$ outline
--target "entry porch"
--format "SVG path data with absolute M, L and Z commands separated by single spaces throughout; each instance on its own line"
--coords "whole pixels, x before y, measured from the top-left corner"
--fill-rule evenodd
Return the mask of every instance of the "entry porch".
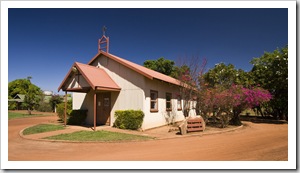
M 117 96 L 121 89 L 110 77 L 105 71 L 105 70 L 100 68 L 88 65 L 75 62 L 71 68 L 63 81 L 59 87 L 57 91 L 61 90 L 65 91 L 65 99 L 64 124 L 66 127 L 67 117 L 67 96 L 68 92 L 72 92 L 81 93 L 81 100 L 83 101 L 79 108 L 88 110 L 88 115 L 87 120 L 88 124 L 93 124 L 93 129 L 96 130 L 96 125 L 111 125 L 111 109 L 115 102 Z M 112 95 L 114 99 L 112 101 Z

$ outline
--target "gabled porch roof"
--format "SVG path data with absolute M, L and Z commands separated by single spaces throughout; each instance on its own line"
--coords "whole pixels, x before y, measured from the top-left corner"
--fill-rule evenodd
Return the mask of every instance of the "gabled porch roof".
M 91 89 L 95 90 L 116 91 L 120 91 L 121 89 L 103 69 L 88 65 L 76 62 L 72 65 L 72 66 L 62 82 L 58 88 L 58 91 L 62 89 L 63 91 L 78 92 L 87 92 Z M 75 72 L 76 73 L 78 74 L 83 76 L 83 77 L 86 81 L 88 83 L 89 87 L 84 87 L 80 85 L 80 82 L 78 87 L 70 87 L 69 88 L 68 83 L 72 78 L 72 74 L 73 76 Z M 78 69 L 78 73 L 77 72 Z

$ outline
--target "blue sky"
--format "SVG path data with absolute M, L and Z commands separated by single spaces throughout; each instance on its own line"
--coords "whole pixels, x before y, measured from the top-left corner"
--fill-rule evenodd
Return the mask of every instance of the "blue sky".
M 15 9 L 9 8 L 8 13 L 8 82 L 21 78 L 32 77 L 32 82 L 43 90 L 50 90 L 55 92 L 74 62 L 87 63 L 97 52 L 97 43 L 102 34 L 102 28 L 105 24 L 107 28 L 106 36 L 110 37 L 110 53 L 142 65 L 145 60 L 162 57 L 176 61 L 181 58 L 189 58 L 193 57 L 206 58 L 208 62 L 207 69 L 211 68 L 217 63 L 221 62 L 234 64 L 236 68 L 240 68 L 246 71 L 251 70 L 252 66 L 249 62 L 255 57 L 260 57 L 265 51 L 271 52 L 288 44 L 288 8 L 226 8 L 222 9 L 204 8 L 184 9 L 180 8 L 174 9 L 73 9 Z

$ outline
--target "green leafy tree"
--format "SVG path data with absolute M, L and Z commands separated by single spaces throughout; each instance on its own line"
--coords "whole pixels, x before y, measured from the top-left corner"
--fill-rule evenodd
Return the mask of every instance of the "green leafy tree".
M 186 73 L 191 71 L 190 67 L 188 65 L 184 64 L 185 65 L 178 66 L 174 66 L 174 67 L 173 71 L 170 76 L 176 79 L 180 79 L 179 80 L 183 77 L 182 75 Z
M 61 99 L 60 95 L 56 94 L 58 95 L 53 95 L 50 100 L 50 104 L 52 109 L 52 111 L 54 111 L 56 106 L 57 105 L 61 103 L 62 103 L 62 97 Z
M 65 104 L 63 101 L 61 104 L 60 102 L 57 106 L 57 114 L 59 118 L 62 122 L 64 122 L 65 110 Z M 67 120 L 69 118 L 72 111 L 72 100 L 68 100 L 67 103 L 66 111 L 67 117 L 66 116 Z
M 229 88 L 235 81 L 236 76 L 237 72 L 233 64 L 226 65 L 223 63 L 218 63 L 220 64 L 216 64 L 214 68 L 210 69 L 207 73 L 204 74 L 204 78 L 207 83 L 208 83 L 209 87 L 219 86 L 223 86 L 225 88 Z
M 171 76 L 172 72 L 173 74 L 174 68 L 174 63 L 175 65 L 174 61 L 166 59 L 163 57 L 158 58 L 160 59 L 154 60 L 146 60 L 143 65 L 148 68 L 153 70 L 164 74 L 167 75 Z
M 37 111 L 44 112 L 51 112 L 52 110 L 51 105 L 47 102 L 46 102 L 42 99 L 41 99 L 37 108 L 36 109 Z
M 31 111 L 39 105 L 39 102 L 41 98 L 42 92 L 40 88 L 30 82 L 31 77 L 26 78 L 28 79 L 17 79 L 11 82 L 9 82 L 8 87 L 8 96 L 12 98 L 18 94 L 24 94 L 25 96 L 24 101 L 22 105 L 28 109 L 28 112 L 31 116 Z
M 255 58 L 251 61 L 253 67 L 251 72 L 253 77 L 256 84 L 261 86 L 261 87 L 266 89 L 272 94 L 273 98 L 269 103 L 264 105 L 266 112 L 276 118 L 288 120 L 288 46 L 282 47 L 284 48 L 274 50 L 273 52 L 265 52 L 261 57 Z
M 232 64 L 231 64 L 220 63 L 215 65 L 215 67 L 211 69 L 206 73 L 203 76 L 205 82 L 208 86 L 209 87 L 221 86 L 225 89 L 226 89 L 230 88 L 233 84 L 242 85 L 246 87 L 248 87 L 254 84 L 251 74 L 241 69 L 236 69 L 234 65 Z
M 25 95 L 29 87 L 29 86 L 31 83 L 29 80 L 25 79 L 16 79 L 16 80 L 9 82 L 8 87 L 8 97 L 13 98 L 18 94 L 23 94 Z

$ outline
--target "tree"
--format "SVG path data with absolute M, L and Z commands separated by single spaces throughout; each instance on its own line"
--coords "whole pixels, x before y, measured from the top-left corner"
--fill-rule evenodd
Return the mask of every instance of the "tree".
M 174 61 L 166 59 L 163 58 L 165 57 L 160 57 L 159 59 L 155 60 L 146 60 L 143 65 L 148 68 L 158 72 L 162 73 L 166 75 L 171 76 L 171 75 L 174 70 L 174 63 L 175 65 Z
M 61 102 L 62 104 L 62 97 L 61 99 L 60 95 L 56 94 L 58 95 L 52 95 L 51 99 L 50 100 L 50 104 L 53 111 L 55 112 L 56 105 L 60 104 Z
M 241 125 L 241 122 L 239 118 L 240 113 L 245 110 L 264 103 L 269 101 L 271 99 L 271 95 L 268 91 L 258 87 L 252 88 L 246 88 L 241 85 L 233 85 L 226 89 L 219 85 L 218 86 L 212 87 L 206 89 L 201 91 L 201 102 L 202 100 L 201 107 L 202 113 L 204 113 L 204 118 L 207 113 L 213 113 L 214 117 L 220 119 L 221 123 L 221 127 L 226 127 L 230 122 L 234 125 Z
M 228 93 L 226 94 L 229 90 L 234 84 L 245 84 L 248 77 L 247 73 L 240 69 L 238 71 L 233 64 L 218 63 L 213 68 L 209 69 L 206 73 L 202 73 L 199 77 L 201 87 L 200 96 L 199 96 L 204 102 L 200 102 L 199 107 L 205 119 L 207 119 L 206 116 L 207 113 L 212 113 L 214 121 L 215 123 L 217 117 L 222 115 L 223 112 L 228 113 L 228 111 L 232 110 L 232 106 L 229 102 L 231 101 L 229 96 L 228 98 Z M 229 110 L 227 109 L 229 106 Z
M 180 82 L 181 87 L 180 88 L 180 94 L 179 94 L 184 101 L 183 102 L 183 112 L 185 117 L 188 117 L 191 110 L 191 109 L 195 109 L 195 113 L 197 113 L 197 109 L 199 102 L 200 83 L 199 82 L 199 74 L 202 74 L 205 70 L 207 60 L 204 58 L 201 65 L 199 65 L 199 58 L 197 57 L 194 57 L 190 58 L 185 58 L 185 60 L 181 62 L 181 66 L 177 67 L 176 68 L 176 72 L 175 70 L 176 77 Z
M 203 102 L 199 104 L 200 108 L 204 114 L 208 112 L 213 113 L 213 118 L 221 117 L 224 127 L 229 122 L 234 125 L 241 125 L 241 122 L 239 118 L 239 114 L 244 110 L 248 108 L 258 107 L 264 103 L 269 101 L 271 97 L 270 93 L 262 88 L 257 87 L 253 87 L 255 83 L 253 79 L 252 73 L 246 72 L 241 69 L 235 69 L 234 65 L 230 64 L 226 65 L 223 63 L 219 63 L 202 76 L 198 77 L 203 80 L 201 87 L 200 96 Z M 263 92 L 266 95 L 262 95 Z
M 260 87 L 254 87 L 246 88 L 240 85 L 234 85 L 227 91 L 230 93 L 231 97 L 229 103 L 233 104 L 232 105 L 232 111 L 233 115 L 231 121 L 230 119 L 231 124 L 236 125 L 240 125 L 242 124 L 240 120 L 239 116 L 241 112 L 247 109 L 256 107 L 268 102 L 271 100 L 272 96 L 269 92 L 269 91 L 264 89 Z
M 27 89 L 28 91 L 29 85 L 32 83 L 29 80 L 25 79 L 16 79 L 16 80 L 9 82 L 8 87 L 8 96 L 12 98 L 13 98 L 18 94 L 24 94 L 25 96 Z
M 229 64 L 227 65 L 223 63 L 219 63 L 214 66 L 215 67 L 211 69 L 206 73 L 205 73 L 203 77 L 205 81 L 208 85 L 208 87 L 213 87 L 218 85 L 223 87 L 224 88 L 229 88 L 234 84 L 238 85 L 242 85 L 246 87 L 251 87 L 254 83 L 254 82 L 250 73 L 248 73 L 241 69 L 236 69 L 234 65 L 233 64 Z
M 174 69 L 170 76 L 176 79 L 180 79 L 184 73 L 188 73 L 186 72 L 190 71 L 190 67 L 189 67 L 185 64 L 184 64 L 180 66 L 174 66 Z
M 65 114 L 65 104 L 63 101 L 61 104 L 60 102 L 57 106 L 57 115 L 62 122 L 64 122 L 65 118 L 64 120 Z M 68 120 L 72 111 L 72 100 L 68 100 L 67 103 L 66 112 L 67 116 L 66 114 L 67 117 L 66 117 Z
M 44 112 L 51 112 L 52 110 L 52 109 L 51 105 L 47 102 L 45 102 L 44 97 L 43 99 L 43 95 L 40 101 L 39 100 L 39 105 L 35 108 L 37 111 Z
M 31 77 L 26 78 L 28 79 L 17 79 L 13 81 L 8 84 L 8 95 L 13 98 L 15 95 L 20 94 L 24 94 L 25 96 L 24 101 L 22 105 L 28 109 L 28 112 L 31 116 L 31 110 L 33 110 L 38 105 L 41 98 L 42 92 L 40 88 L 30 82 Z
M 261 57 L 255 58 L 250 62 L 254 65 L 251 71 L 253 77 L 256 84 L 268 90 L 272 94 L 273 98 L 269 103 L 264 106 L 265 110 L 275 118 L 284 119 L 288 120 L 288 46 L 282 47 L 284 48 L 274 50 L 273 52 L 265 52 Z
M 222 86 L 225 88 L 229 88 L 235 81 L 237 71 L 236 70 L 234 66 L 235 65 L 230 64 L 226 66 L 224 63 L 218 63 L 220 64 L 216 64 L 214 68 L 210 69 L 204 76 L 205 81 L 208 83 L 209 87 L 213 87 L 217 85 Z

